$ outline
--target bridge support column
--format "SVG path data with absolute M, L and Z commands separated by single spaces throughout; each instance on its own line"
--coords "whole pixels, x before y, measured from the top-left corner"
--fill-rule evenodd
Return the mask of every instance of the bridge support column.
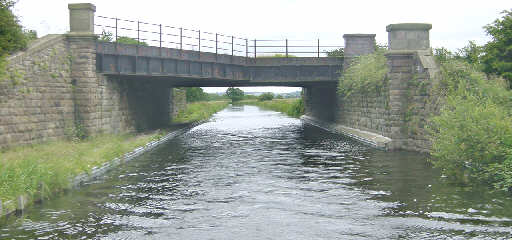
M 346 69 L 350 64 L 353 58 L 357 56 L 372 54 L 375 50 L 375 34 L 344 34 L 343 37 L 345 41 L 344 54 L 344 64 L 343 68 Z
M 429 32 L 431 28 L 431 24 L 412 23 L 406 23 L 404 24 L 392 24 L 387 26 L 389 51 L 386 54 L 389 70 L 387 75 L 389 80 L 389 116 L 388 123 L 390 126 L 389 138 L 393 139 L 391 149 L 407 149 L 404 144 L 407 144 L 408 135 L 406 126 L 407 122 L 406 118 L 409 99 L 408 100 L 409 83 L 419 67 L 418 52 L 430 49 Z
M 85 4 L 69 4 L 68 7 L 70 11 L 70 32 L 67 36 L 69 51 L 69 57 L 71 64 L 71 76 L 73 87 L 73 97 L 75 108 L 75 127 L 79 128 L 87 133 L 93 133 L 100 129 L 100 118 L 98 108 L 100 104 L 98 91 L 99 87 L 98 79 L 96 75 L 96 37 L 94 34 L 94 18 L 95 6 L 91 4 L 87 3 Z

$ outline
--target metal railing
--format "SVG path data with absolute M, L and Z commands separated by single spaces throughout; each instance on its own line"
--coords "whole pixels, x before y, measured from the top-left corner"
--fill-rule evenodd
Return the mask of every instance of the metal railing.
M 173 48 L 183 50 L 189 50 L 219 54 L 224 54 L 234 56 L 255 57 L 269 57 L 273 56 L 292 57 L 297 56 L 320 57 L 320 54 L 324 54 L 335 49 L 343 48 L 343 46 L 329 45 L 320 45 L 320 39 L 311 41 L 303 40 L 263 40 L 243 38 L 234 36 L 198 30 L 132 20 L 101 16 L 96 16 L 95 23 L 96 34 L 100 35 L 100 40 L 121 43 L 127 43 L 159 47 Z

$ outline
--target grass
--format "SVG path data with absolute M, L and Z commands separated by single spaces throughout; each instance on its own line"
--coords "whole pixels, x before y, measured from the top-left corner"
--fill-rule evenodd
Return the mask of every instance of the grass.
M 276 99 L 269 101 L 265 101 L 249 100 L 241 101 L 242 104 L 254 105 L 258 106 L 262 108 L 276 111 L 284 113 L 289 116 L 298 118 L 304 114 L 304 105 L 302 99 L 298 98 L 299 99 Z
M 29 198 L 40 197 L 48 198 L 51 194 L 70 187 L 70 180 L 74 177 L 85 172 L 90 172 L 93 168 L 122 155 L 155 139 L 156 134 L 142 135 L 137 136 L 125 134 L 123 135 L 102 135 L 90 138 L 80 141 L 73 141 L 63 140 L 9 149 L 0 152 L 0 198 L 4 204 L 11 201 L 11 205 L 14 205 L 16 197 L 26 194 Z
M 210 101 L 208 102 L 196 102 L 187 104 L 186 109 L 179 112 L 177 117 L 171 121 L 173 123 L 185 123 L 203 120 L 207 119 L 217 112 L 223 109 L 229 105 L 229 101 Z

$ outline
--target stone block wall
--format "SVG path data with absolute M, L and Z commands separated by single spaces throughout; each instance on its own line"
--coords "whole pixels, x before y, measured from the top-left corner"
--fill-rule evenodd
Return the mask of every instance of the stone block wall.
M 429 118 L 439 112 L 440 104 L 432 99 L 430 90 L 438 68 L 430 51 L 389 51 L 386 55 L 388 62 L 389 71 L 387 75 L 387 85 L 379 90 L 369 90 L 365 93 L 352 95 L 346 98 L 338 97 L 337 111 L 335 120 L 336 124 L 381 135 L 389 138 L 393 141 L 387 146 L 391 150 L 408 150 L 422 152 L 429 152 L 431 145 L 428 132 L 426 128 Z
M 336 122 L 341 125 L 353 128 L 376 133 L 385 136 L 389 135 L 390 131 L 389 116 L 389 95 L 387 89 L 378 90 L 372 91 L 366 94 L 353 94 L 346 98 L 338 97 L 338 109 L 336 113 Z
M 10 57 L 6 76 L 0 79 L 0 148 L 73 137 L 77 128 L 89 135 L 101 133 L 117 133 L 149 130 L 165 126 L 169 123 L 172 116 L 185 106 L 185 95 L 180 93 L 173 95 L 170 88 L 148 80 L 132 79 L 123 79 L 118 76 L 106 76 L 96 73 L 95 52 L 95 40 L 89 35 L 49 35 L 35 41 L 27 50 Z M 177 103 L 172 97 L 177 96 Z
M 171 121 L 173 120 L 172 119 L 176 118 L 180 110 L 185 109 L 187 104 L 186 97 L 186 92 L 185 90 L 177 89 L 175 88 L 170 91 L 171 96 L 169 99 L 169 116 Z
M 70 58 L 68 52 L 68 45 L 65 37 L 61 35 L 48 35 L 34 42 L 27 51 L 7 58 L 9 62 L 6 76 L 0 79 L 0 148 L 17 144 L 25 144 L 52 140 L 64 137 L 69 130 L 74 127 L 74 116 L 73 87 L 70 74 Z

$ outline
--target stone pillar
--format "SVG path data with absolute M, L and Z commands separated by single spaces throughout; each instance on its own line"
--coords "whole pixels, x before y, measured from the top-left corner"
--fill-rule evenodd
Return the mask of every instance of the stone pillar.
M 408 135 L 406 126 L 407 124 L 405 116 L 408 110 L 409 101 L 408 96 L 409 87 L 408 83 L 412 80 L 416 71 L 418 64 L 417 56 L 419 51 L 424 51 L 430 48 L 429 35 L 429 31 L 432 27 L 431 24 L 414 23 L 405 23 L 401 24 L 391 24 L 387 26 L 389 51 L 386 54 L 389 70 L 387 75 L 389 80 L 389 113 L 388 122 L 390 129 L 388 137 L 393 139 L 390 149 L 407 149 Z
M 432 27 L 432 24 L 418 23 L 403 23 L 399 24 L 391 24 L 386 27 L 386 31 L 388 32 L 388 45 L 390 50 L 428 50 L 430 47 L 429 35 L 429 31 Z
M 94 34 L 94 13 L 96 8 L 93 4 L 89 3 L 77 3 L 75 4 L 68 4 L 68 8 L 70 12 L 70 32 L 75 33 L 87 33 Z
M 100 129 L 101 120 L 97 109 L 101 107 L 99 82 L 96 76 L 96 35 L 94 35 L 94 18 L 95 6 L 89 3 L 82 3 L 80 4 L 69 4 L 68 7 L 70 11 L 70 31 L 67 35 L 67 39 L 69 48 L 69 56 L 71 63 L 71 79 L 74 86 L 73 90 L 75 107 L 75 127 L 79 128 L 87 133 L 92 134 Z
M 375 50 L 375 34 L 344 34 L 343 37 L 345 41 L 344 54 L 344 70 L 348 67 L 352 59 L 357 56 L 372 54 Z

